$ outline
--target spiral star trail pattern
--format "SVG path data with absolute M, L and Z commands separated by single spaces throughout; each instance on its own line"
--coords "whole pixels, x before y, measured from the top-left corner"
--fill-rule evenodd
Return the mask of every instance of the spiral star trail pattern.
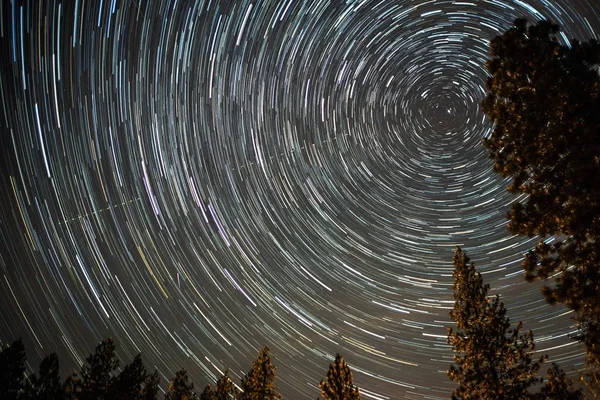
M 463 247 L 507 305 L 512 319 L 535 331 L 538 348 L 571 372 L 581 365 L 581 348 L 566 339 L 572 328 L 564 308 L 546 306 L 538 287 L 524 282 L 519 264 L 521 256 L 536 240 L 508 235 L 504 214 L 515 198 L 505 192 L 506 182 L 493 174 L 480 140 L 492 129 L 478 107 L 483 96 L 489 40 L 507 29 L 516 17 L 554 20 L 563 27 L 562 39 L 599 37 L 600 6 L 595 0 L 347 1 L 77 1 L 4 1 L 1 10 L 2 73 L 0 82 L 2 153 L 0 335 L 3 345 L 22 335 L 33 367 L 43 355 L 58 351 L 65 374 L 78 366 L 100 340 L 112 335 L 124 363 L 140 350 L 150 368 L 157 367 L 166 381 L 179 367 L 186 367 L 199 388 L 215 379 L 227 366 L 238 379 L 261 347 L 268 344 L 276 356 L 279 386 L 287 398 L 314 398 L 329 361 L 340 351 L 349 362 L 365 398 L 447 398 L 453 386 L 444 374 L 453 357 L 445 340 L 452 300 L 451 255 L 456 244 Z

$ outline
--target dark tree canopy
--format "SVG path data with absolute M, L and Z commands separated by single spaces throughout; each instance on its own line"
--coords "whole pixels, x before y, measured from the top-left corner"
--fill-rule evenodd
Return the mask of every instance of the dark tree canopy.
M 81 372 L 81 392 L 79 395 L 79 400 L 100 400 L 109 399 L 111 394 L 111 390 L 116 380 L 115 373 L 119 365 L 119 361 L 116 357 L 114 341 L 110 338 L 101 342 L 96 348 L 94 353 L 87 357 L 86 362 L 82 367 Z
M 359 388 L 353 384 L 353 378 L 351 370 L 341 355 L 337 354 L 335 360 L 330 366 L 325 380 L 322 380 L 319 385 L 322 397 L 327 400 L 360 400 L 361 398 Z
M 147 373 L 142 361 L 141 354 L 138 354 L 130 364 L 126 365 L 121 373 L 115 379 L 111 390 L 113 394 L 113 400 L 124 400 L 135 399 L 139 397 L 145 383 L 149 376 Z
M 455 365 L 451 365 L 447 375 L 459 385 L 452 393 L 452 399 L 477 400 L 494 400 L 523 399 L 529 397 L 529 388 L 541 380 L 535 376 L 546 358 L 542 357 L 533 361 L 534 345 L 532 332 L 523 332 L 520 321 L 512 330 L 503 304 L 497 296 L 489 297 L 489 285 L 484 284 L 481 276 L 459 247 L 454 254 L 454 296 L 455 304 L 450 316 L 456 325 L 456 329 L 448 328 L 448 342 L 456 354 L 454 358 Z
M 207 385 L 201 393 L 200 396 L 200 400 L 214 400 L 215 398 L 215 394 L 213 390 L 212 391 L 212 387 L 209 383 L 209 385 Z
M 547 377 L 545 383 L 538 394 L 535 396 L 535 400 L 584 400 L 583 392 L 579 389 L 575 389 L 572 382 L 560 368 L 555 364 L 553 364 L 547 371 Z
M 66 378 L 66 379 L 62 386 L 63 400 L 74 400 L 78 399 L 81 392 L 81 381 L 79 377 L 75 372 Z
M 39 372 L 37 375 L 33 374 L 29 379 L 30 385 L 28 389 L 28 393 L 24 396 L 26 399 L 47 400 L 53 400 L 58 399 L 61 394 L 62 388 L 59 371 L 59 361 L 57 355 L 53 353 L 44 358 L 41 362 L 39 368 Z
M 281 395 L 278 389 L 275 387 L 274 382 L 276 375 L 276 369 L 272 362 L 272 356 L 267 346 L 260 351 L 257 359 L 253 363 L 252 367 L 248 373 L 242 378 L 241 385 L 242 392 L 239 396 L 240 400 L 274 400 L 281 399 Z
M 165 400 L 190 400 L 197 399 L 197 395 L 194 391 L 194 385 L 191 381 L 185 369 L 180 369 L 182 370 L 177 371 L 174 378 L 172 378 L 169 384 L 168 390 L 165 395 Z
M 26 357 L 25 349 L 21 339 L 18 339 L 9 346 L 3 349 L 0 353 L 0 398 L 7 400 L 17 400 L 24 390 L 25 367 Z
M 573 40 L 569 46 L 561 45 L 557 39 L 559 26 L 545 20 L 533 26 L 519 18 L 511 29 L 491 41 L 491 57 L 486 66 L 491 76 L 487 83 L 488 93 L 482 104 L 483 110 L 495 125 L 490 137 L 484 141 L 497 173 L 513 179 L 508 189 L 513 193 L 525 195 L 520 202 L 515 203 L 508 214 L 509 228 L 512 233 L 531 236 L 540 235 L 540 242 L 526 257 L 523 264 L 528 280 L 553 278 L 551 284 L 543 289 L 549 303 L 563 303 L 576 312 L 576 318 L 582 333 L 579 337 L 592 360 L 600 359 L 600 111 L 600 81 L 597 68 L 600 61 L 600 45 L 594 39 L 583 43 Z
M 147 376 L 144 382 L 144 385 L 141 391 L 140 400 L 157 400 L 158 396 L 160 381 L 159 373 L 156 369 L 153 373 Z
M 239 395 L 239 390 L 235 386 L 233 381 L 229 376 L 229 372 L 230 371 L 226 370 L 216 383 L 214 394 L 214 400 L 231 400 L 236 399 Z
M 61 386 L 59 372 L 59 364 L 57 354 L 51 354 L 42 360 L 39 367 L 39 373 L 27 375 L 25 364 L 26 357 L 23 344 L 19 339 L 0 352 L 0 360 L 5 379 L 0 379 L 0 400 L 80 400 L 86 399 L 135 400 L 157 400 L 160 381 L 158 370 L 149 375 L 139 354 L 117 374 L 114 342 L 109 339 L 97 345 L 95 352 L 89 356 L 81 369 L 81 375 L 72 373 Z M 165 400 L 220 400 L 273 399 L 278 400 L 283 397 L 274 386 L 275 371 L 270 350 L 266 346 L 259 353 L 250 370 L 241 380 L 242 391 L 235 385 L 227 369 L 214 386 L 208 384 L 199 395 L 194 391 L 194 386 L 185 369 L 180 369 L 170 381 L 165 396 Z M 353 384 L 352 371 L 339 353 L 329 368 L 326 378 L 318 384 L 324 400 L 361 400 L 361 395 L 358 387 Z M 489 399 L 559 400 L 583 400 L 582 392 L 573 389 L 573 384 L 555 364 L 548 372 L 548 377 L 541 391 L 531 396 L 519 396 L 524 393 L 514 390 L 505 395 L 493 397 L 480 396 L 476 398 Z M 518 345 L 513 345 L 513 357 L 518 357 L 523 352 Z M 527 368 L 519 371 L 525 376 L 531 372 Z M 470 399 L 475 397 L 464 396 L 459 398 Z M 510 381 L 518 385 L 518 379 Z M 490 369 L 480 372 L 484 375 Z

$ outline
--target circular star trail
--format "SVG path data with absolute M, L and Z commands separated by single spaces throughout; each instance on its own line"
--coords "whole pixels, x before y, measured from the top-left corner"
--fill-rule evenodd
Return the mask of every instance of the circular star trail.
M 571 372 L 581 365 L 581 348 L 566 338 L 572 330 L 566 310 L 546 305 L 537 286 L 524 283 L 519 263 L 535 240 L 508 235 L 504 214 L 516 198 L 506 192 L 507 182 L 494 175 L 481 141 L 492 127 L 481 113 L 489 40 L 507 29 L 515 18 L 552 19 L 563 27 L 562 39 L 597 37 L 600 27 L 600 7 L 594 0 L 266 1 L 100 1 L 4 1 L 1 10 L 2 73 L 0 83 L 3 191 L 0 215 L 0 299 L 2 343 L 23 336 L 33 365 L 44 355 L 57 350 L 65 374 L 78 366 L 102 338 L 114 337 L 124 363 L 140 350 L 149 368 L 159 368 L 165 382 L 178 368 L 185 367 L 200 388 L 229 368 L 236 379 L 248 369 L 259 348 L 267 344 L 275 353 L 279 386 L 288 399 L 317 397 L 317 385 L 337 351 L 346 357 L 365 398 L 447 398 L 453 386 L 444 373 L 453 359 L 445 338 L 452 301 L 452 250 L 460 244 L 508 306 L 510 317 L 536 333 L 537 348 Z

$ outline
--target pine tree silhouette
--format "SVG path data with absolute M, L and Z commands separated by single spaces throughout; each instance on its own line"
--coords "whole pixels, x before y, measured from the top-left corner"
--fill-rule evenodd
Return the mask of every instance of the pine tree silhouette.
M 553 364 L 547 371 L 547 377 L 544 385 L 541 389 L 539 393 L 535 396 L 535 400 L 583 400 L 584 398 L 582 391 L 573 387 L 573 383 L 559 367 L 557 364 Z
M 69 376 L 68 376 L 63 384 L 61 389 L 63 400 L 78 400 L 80 395 L 82 391 L 82 387 L 81 380 L 78 374 L 73 373 Z
M 197 395 L 194 391 L 194 384 L 190 380 L 186 370 L 182 369 L 177 371 L 175 377 L 170 381 L 168 391 L 165 395 L 165 400 L 190 400 L 197 399 Z
M 62 387 L 59 372 L 59 361 L 57 356 L 54 352 L 43 359 L 40 364 L 38 374 L 32 374 L 29 379 L 30 384 L 24 397 L 27 399 L 44 400 L 57 400 L 62 393 Z
M 239 396 L 240 400 L 268 400 L 281 399 L 281 395 L 279 391 L 274 385 L 274 381 L 276 377 L 276 369 L 272 362 L 272 357 L 268 347 L 264 347 L 259 353 L 257 358 L 253 363 L 252 367 L 248 373 L 242 378 L 241 385 L 242 392 Z
M 213 390 L 212 391 L 212 387 L 210 384 L 206 386 L 203 391 L 200 395 L 200 400 L 214 400 L 215 398 L 215 394 Z
M 130 364 L 126 365 L 121 373 L 115 378 L 112 389 L 113 398 L 117 400 L 130 400 L 139 398 L 142 392 L 142 388 L 149 375 L 147 373 L 142 361 L 141 354 L 137 354 Z
M 321 395 L 327 400 L 360 400 L 361 398 L 359 388 L 353 384 L 353 379 L 351 370 L 341 355 L 337 354 L 334 361 L 329 368 L 326 379 L 321 381 L 319 385 L 321 390 Z
M 456 331 L 448 327 L 448 341 L 455 353 L 454 359 L 456 366 L 451 365 L 447 375 L 459 385 L 452 393 L 452 399 L 475 400 L 493 400 L 524 399 L 530 396 L 528 388 L 542 380 L 534 377 L 546 359 L 543 355 L 537 361 L 533 361 L 534 346 L 532 331 L 522 333 L 522 326 L 520 322 L 511 330 L 504 305 L 499 300 L 498 296 L 489 297 L 489 285 L 484 284 L 481 276 L 458 246 L 454 254 L 454 293 L 455 305 L 449 316 L 456 322 Z
M 214 395 L 215 400 L 228 400 L 237 399 L 239 395 L 239 390 L 235 386 L 233 382 L 229 376 L 229 372 L 227 369 L 224 374 L 220 377 L 216 384 Z
M 156 369 L 154 372 L 146 377 L 143 387 L 141 391 L 140 400 L 157 400 L 158 396 L 160 381 L 159 373 Z
M 80 400 L 109 400 L 112 388 L 116 379 L 114 376 L 119 363 L 115 353 L 115 343 L 110 337 L 107 340 L 103 341 L 96 347 L 95 352 L 86 358 L 86 362 L 81 369 L 81 392 L 79 395 Z
M 24 384 L 26 355 L 24 346 L 21 339 L 19 338 L 6 348 L 0 352 L 0 398 L 3 400 L 17 400 L 25 388 Z
M 543 293 L 549 304 L 562 303 L 574 312 L 574 319 L 581 334 L 574 337 L 585 345 L 589 382 L 600 397 L 600 262 L 600 141 L 597 136 L 600 129 L 600 77 L 597 70 L 600 63 L 600 43 L 594 39 L 583 42 L 573 39 L 567 45 L 561 44 L 560 26 L 545 20 L 530 25 L 525 19 L 517 19 L 511 28 L 490 41 L 491 59 L 485 64 L 490 76 L 486 85 L 488 92 L 481 107 L 495 127 L 484 143 L 497 173 L 512 180 L 507 190 L 520 196 L 521 201 L 514 201 L 508 215 L 510 233 L 532 237 L 538 236 L 538 243 L 523 261 L 526 280 L 549 279 L 551 284 L 544 286 Z

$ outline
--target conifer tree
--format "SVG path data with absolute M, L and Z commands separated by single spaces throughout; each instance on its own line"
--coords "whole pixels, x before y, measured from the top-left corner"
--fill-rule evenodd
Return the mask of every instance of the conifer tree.
M 239 395 L 239 391 L 229 376 L 229 372 L 227 369 L 224 374 L 220 377 L 216 384 L 214 395 L 215 400 L 230 400 L 237 399 Z
M 165 400 L 190 400 L 197 399 L 197 395 L 194 391 L 194 384 L 190 380 L 186 370 L 182 369 L 177 371 L 175 377 L 171 380 L 169 384 L 168 391 L 165 395 Z
M 515 328 L 511 329 L 504 305 L 499 300 L 498 296 L 489 297 L 489 285 L 484 284 L 481 276 L 459 247 L 454 254 L 454 308 L 449 314 L 456 324 L 456 331 L 448 327 L 448 342 L 456 354 L 454 360 L 456 365 L 451 365 L 447 375 L 459 385 L 452 393 L 452 399 L 477 400 L 498 400 L 525 399 L 530 397 L 529 389 L 532 385 L 541 381 L 536 375 L 545 359 L 543 356 L 533 361 L 534 345 L 532 331 L 523 332 L 520 321 Z
M 240 395 L 240 400 L 266 400 L 281 399 L 281 395 L 278 389 L 275 387 L 274 382 L 276 375 L 276 369 L 272 362 L 272 357 L 268 347 L 264 347 L 259 353 L 258 358 L 254 361 L 251 370 L 242 378 L 241 385 L 242 392 Z
M 81 392 L 79 396 L 80 400 L 102 400 L 109 399 L 112 388 L 116 379 L 114 375 L 119 364 L 118 360 L 115 353 L 115 343 L 110 337 L 106 340 L 101 342 L 96 348 L 94 353 L 87 357 L 86 362 L 82 367 L 81 372 Z
M 82 386 L 80 377 L 76 373 L 72 373 L 70 376 L 69 375 L 63 384 L 61 391 L 63 395 L 63 400 L 79 400 L 82 390 Z
M 203 391 L 200 395 L 200 400 L 214 400 L 215 398 L 215 394 L 212 389 L 212 387 L 210 384 L 206 386 Z
M 143 387 L 146 380 L 149 376 L 147 373 L 142 361 L 141 354 L 137 354 L 130 364 L 126 365 L 121 373 L 115 378 L 112 390 L 114 399 L 119 400 L 126 400 L 137 399 L 141 396 Z
M 487 85 L 488 93 L 481 107 L 495 125 L 490 137 L 484 141 L 496 172 L 513 180 L 507 190 L 515 194 L 525 195 L 522 201 L 514 203 L 508 214 L 510 233 L 540 238 L 538 244 L 526 257 L 523 263 L 527 280 L 552 279 L 552 284 L 544 287 L 543 293 L 550 304 L 561 303 L 573 310 L 581 334 L 574 337 L 585 345 L 591 382 L 600 391 L 596 366 L 600 363 L 600 192 L 600 78 L 598 71 L 600 60 L 600 44 L 594 39 L 582 43 L 573 39 L 568 46 L 559 43 L 559 26 L 546 20 L 530 26 L 525 19 L 517 19 L 511 28 L 491 41 L 490 52 L 491 58 L 486 65 L 490 76 Z
M 3 349 L 0 353 L 0 398 L 3 400 L 17 400 L 22 394 L 25 388 L 24 381 L 26 366 L 25 368 L 26 357 L 25 348 L 20 337 L 9 346 Z
M 154 372 L 146 377 L 141 393 L 140 400 L 157 400 L 158 396 L 160 381 L 159 373 L 156 369 Z
M 539 393 L 534 396 L 534 400 L 583 400 L 584 398 L 583 392 L 579 389 L 575 389 L 572 382 L 561 369 L 554 362 L 551 367 L 547 371 L 547 377 L 544 385 L 541 389 Z
M 25 397 L 28 399 L 45 400 L 54 400 L 58 399 L 62 391 L 59 370 L 59 361 L 57 356 L 54 352 L 43 359 L 40 364 L 38 374 L 32 374 L 29 379 L 30 384 Z
M 340 354 L 337 354 L 334 361 L 330 366 L 325 380 L 322 380 L 319 385 L 321 391 L 321 395 L 326 400 L 360 400 L 361 398 L 359 388 L 353 384 L 353 378 L 351 370 Z
M 587 389 L 587 393 L 592 399 L 600 400 L 600 314 L 591 313 L 586 318 L 582 315 L 587 312 L 579 310 L 577 319 L 582 332 L 574 337 L 583 342 L 586 349 L 586 370 L 580 376 L 580 380 Z M 587 328 L 582 328 L 584 326 Z

